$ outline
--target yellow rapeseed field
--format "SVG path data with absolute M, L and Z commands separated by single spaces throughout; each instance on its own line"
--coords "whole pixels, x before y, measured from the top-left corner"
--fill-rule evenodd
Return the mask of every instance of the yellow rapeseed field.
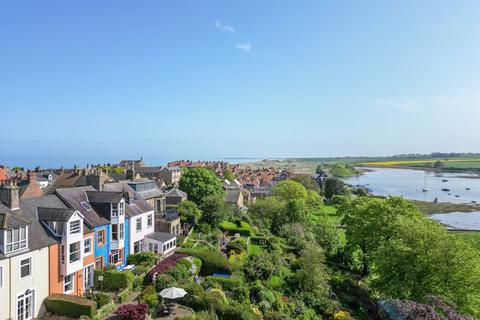
M 431 160 L 397 160 L 399 161 L 393 160 L 387 161 L 371 162 L 367 162 L 363 163 L 364 165 L 383 166 L 391 166 L 406 165 L 413 164 L 411 165 L 422 164 L 432 164 L 438 160 L 434 160 L 430 159 Z M 471 162 L 475 162 L 480 161 L 480 159 L 450 159 L 452 160 L 437 159 L 445 163 Z

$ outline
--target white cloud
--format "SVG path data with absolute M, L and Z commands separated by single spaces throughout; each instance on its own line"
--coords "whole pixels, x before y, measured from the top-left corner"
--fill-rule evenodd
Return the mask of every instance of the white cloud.
M 225 32 L 231 33 L 234 34 L 236 33 L 234 28 L 233 27 L 229 25 L 223 24 L 218 20 L 216 20 L 215 23 L 215 27 L 219 30 Z
M 248 43 L 240 43 L 236 44 L 236 48 L 242 50 L 246 52 L 250 52 L 252 48 L 252 46 L 250 42 L 246 42 Z

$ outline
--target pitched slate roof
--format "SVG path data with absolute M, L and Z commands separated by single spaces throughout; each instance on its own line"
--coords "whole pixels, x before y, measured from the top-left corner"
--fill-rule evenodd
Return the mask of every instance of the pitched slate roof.
M 137 173 L 141 174 L 144 173 L 157 173 L 161 171 L 161 167 L 147 167 L 143 166 L 145 167 L 140 167 L 135 169 Z
M 228 203 L 237 203 L 240 196 L 240 192 L 242 191 L 236 190 L 227 190 L 225 198 L 225 201 Z
M 160 232 L 154 232 L 144 236 L 147 238 L 149 238 L 157 241 L 164 242 L 177 238 L 175 234 Z
M 46 221 L 56 221 L 67 222 L 73 214 L 74 214 L 75 210 L 70 208 L 55 208 L 37 207 L 37 212 L 39 220 Z
M 124 194 L 128 194 L 129 198 L 133 198 L 133 203 L 126 202 L 125 207 L 125 211 L 126 215 L 131 217 L 148 212 L 153 211 L 153 209 L 149 203 L 143 198 L 132 188 L 127 183 L 123 182 L 118 182 L 114 183 L 108 183 L 104 185 L 105 190 L 110 192 L 114 192 Z
M 124 193 L 123 192 L 103 191 L 86 191 L 87 199 L 88 197 L 89 202 L 94 203 L 117 203 L 121 201 L 124 195 Z
M 57 240 L 50 236 L 50 235 L 44 226 L 40 222 L 38 218 L 37 211 L 37 207 L 63 208 L 67 208 L 65 204 L 55 195 L 48 195 L 43 197 L 20 200 L 20 209 L 12 212 L 8 219 L 14 216 L 18 219 L 24 220 L 29 222 L 28 227 L 28 248 L 10 253 L 6 255 L 0 253 L 0 259 L 4 259 L 8 257 L 15 256 L 19 254 L 47 247 L 58 242 Z
M 61 189 L 57 189 L 56 192 L 59 196 L 69 207 L 74 209 L 80 212 L 83 216 L 85 221 L 88 225 L 92 227 L 105 225 L 110 223 L 108 219 L 107 219 L 97 212 L 91 207 L 88 209 L 82 206 L 81 202 L 88 203 L 86 192 L 91 191 L 96 191 L 96 189 L 91 186 L 87 186 L 83 187 L 69 188 Z
M 165 195 L 167 196 L 165 197 L 187 197 L 187 193 L 175 187 L 166 191 Z

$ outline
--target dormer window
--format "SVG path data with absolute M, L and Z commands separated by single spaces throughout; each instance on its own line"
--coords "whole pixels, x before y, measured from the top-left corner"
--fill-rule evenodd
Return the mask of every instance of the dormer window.
M 119 213 L 120 215 L 124 215 L 125 209 L 125 204 L 123 201 L 119 203 Z
M 76 234 L 81 233 L 81 221 L 79 220 L 74 221 L 70 222 L 69 226 L 69 230 L 70 234 Z
M 112 203 L 111 205 L 112 209 L 111 214 L 112 217 L 117 217 L 118 215 L 119 210 L 118 209 L 118 204 L 116 203 Z
M 6 231 L 5 253 L 7 253 L 22 249 L 27 247 L 27 226 L 22 226 L 22 227 L 11 229 Z

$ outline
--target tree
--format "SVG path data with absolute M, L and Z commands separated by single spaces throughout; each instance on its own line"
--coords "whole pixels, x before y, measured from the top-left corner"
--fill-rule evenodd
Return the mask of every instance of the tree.
M 266 253 L 264 254 L 257 254 L 249 255 L 244 267 L 244 271 L 245 275 L 249 281 L 261 280 L 265 281 L 269 279 L 278 269 L 277 265 L 272 261 L 275 260 L 272 255 Z
M 201 211 L 193 201 L 188 200 L 182 202 L 177 206 L 177 210 L 179 211 L 182 223 L 187 225 L 189 227 L 196 225 L 197 225 L 201 218 L 202 213 Z
M 323 204 L 322 198 L 320 197 L 319 193 L 312 190 L 307 190 L 307 196 L 305 202 L 308 208 L 318 208 L 322 206 Z
M 325 196 L 327 199 L 331 199 L 334 195 L 340 195 L 344 194 L 345 190 L 344 182 L 341 180 L 333 178 L 327 178 L 325 182 Z
M 190 168 L 185 170 L 180 179 L 179 184 L 180 189 L 187 193 L 189 199 L 195 203 L 200 206 L 204 201 L 208 197 L 214 195 L 223 197 L 223 186 L 220 180 L 211 169 L 205 168 Z
M 393 225 L 396 218 L 400 216 L 411 217 L 417 217 L 421 215 L 417 208 L 411 203 L 399 197 L 391 197 L 386 199 L 361 197 L 357 198 L 346 203 L 339 208 L 338 213 L 344 216 L 342 223 L 344 224 L 346 233 L 347 244 L 351 251 L 360 250 L 363 277 L 368 275 L 369 267 L 373 255 L 381 244 L 392 236 L 394 229 Z
M 306 218 L 306 208 L 305 201 L 302 199 L 293 199 L 288 201 L 287 202 L 285 208 L 285 215 L 289 224 L 301 223 L 305 222 Z
M 302 252 L 301 256 L 297 261 L 298 268 L 290 281 L 290 287 L 293 292 L 295 292 L 301 296 L 307 305 L 313 308 L 318 312 L 324 311 L 325 303 L 328 299 L 330 288 L 328 283 L 329 279 L 328 273 L 326 268 L 324 255 L 321 249 L 310 242 Z
M 269 229 L 278 231 L 283 224 L 285 219 L 284 215 L 285 201 L 279 199 L 274 197 L 268 197 L 259 199 L 255 202 L 250 205 L 249 210 L 250 215 L 255 218 L 260 219 L 265 227 Z
M 303 175 L 298 175 L 294 176 L 291 180 L 301 183 L 305 188 L 305 189 L 317 192 L 317 194 L 320 190 L 319 186 L 315 179 L 313 179 L 310 175 L 302 174 Z
M 394 231 L 388 240 L 383 242 L 374 256 L 372 286 L 385 296 L 424 302 L 426 294 L 432 294 L 453 302 L 459 307 L 459 311 L 474 315 L 476 317 L 480 317 L 480 293 L 478 289 L 480 285 L 480 252 L 470 244 L 457 239 L 454 235 L 450 234 L 440 224 L 425 217 L 398 217 L 393 226 Z
M 203 213 L 202 219 L 201 221 L 215 228 L 224 220 L 226 219 L 229 211 L 227 206 L 223 198 L 217 195 L 211 195 L 206 197 L 200 207 Z
M 307 192 L 304 186 L 300 183 L 296 181 L 290 180 L 286 180 L 281 182 L 276 185 L 273 191 L 273 195 L 279 199 L 284 200 L 305 199 L 307 196 Z
M 226 179 L 230 181 L 236 180 L 235 179 L 235 175 L 234 177 L 233 173 L 230 168 L 227 167 L 223 172 L 223 176 L 225 180 Z

